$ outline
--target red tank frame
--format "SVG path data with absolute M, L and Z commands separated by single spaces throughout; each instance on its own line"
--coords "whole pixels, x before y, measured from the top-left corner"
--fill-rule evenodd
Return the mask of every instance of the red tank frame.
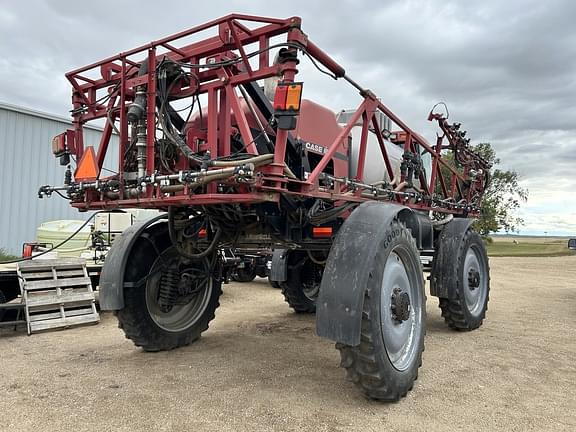
M 277 129 L 273 163 L 256 168 L 257 181 L 250 187 L 240 185 L 237 193 L 218 193 L 216 180 L 208 184 L 204 193 L 192 193 L 185 184 L 183 190 L 169 195 L 161 193 L 159 185 L 147 184 L 139 197 L 127 197 L 122 187 L 118 199 L 109 199 L 99 190 L 86 188 L 82 199 L 73 200 L 72 205 L 82 210 L 137 207 L 164 208 L 171 206 L 188 206 L 236 202 L 252 203 L 268 201 L 277 203 L 281 193 L 339 201 L 360 202 L 372 199 L 394 201 L 416 209 L 471 216 L 477 215 L 481 196 L 487 179 L 487 164 L 469 149 L 466 141 L 442 115 L 430 113 L 429 120 L 437 120 L 443 133 L 432 146 L 411 129 L 370 91 L 362 88 L 347 76 L 344 69 L 313 43 L 301 29 L 301 18 L 278 19 L 236 14 L 232 14 L 75 70 L 65 74 L 73 87 L 73 129 L 65 133 L 69 150 L 79 161 L 84 152 L 83 125 L 90 121 L 110 117 L 111 121 L 107 121 L 96 154 L 97 164 L 101 171 L 113 131 L 113 122 L 119 121 L 119 181 L 123 184 L 123 157 L 129 141 L 127 110 L 138 86 L 147 85 L 147 108 L 146 175 L 153 176 L 156 171 L 154 154 L 156 118 L 156 66 L 164 56 L 174 61 L 196 64 L 237 58 L 233 65 L 198 70 L 198 84 L 174 89 L 170 95 L 174 100 L 192 96 L 195 92 L 207 95 L 208 105 L 206 143 L 212 159 L 230 154 L 231 111 L 236 118 L 239 131 L 249 153 L 258 154 L 239 96 L 235 89 L 242 84 L 276 76 L 287 82 L 294 82 L 297 72 L 297 59 L 271 65 L 269 53 L 271 38 L 285 35 L 285 43 L 302 51 L 337 77 L 347 81 L 359 90 L 362 100 L 353 116 L 306 179 L 295 179 L 285 174 L 285 156 L 289 131 Z M 421 187 L 416 190 L 407 185 L 405 170 L 395 188 L 385 190 L 362 183 L 369 128 L 381 129 L 376 116 L 377 111 L 384 113 L 397 127 L 403 139 L 405 153 L 415 153 L 420 149 L 432 156 L 432 169 L 427 179 L 422 172 L 419 177 Z M 357 176 L 352 179 L 332 178 L 328 185 L 319 186 L 323 171 L 343 141 L 347 139 L 353 126 L 361 119 L 362 128 Z M 184 39 L 210 29 L 217 29 L 217 35 L 179 47 Z M 394 173 L 381 135 L 376 133 L 389 176 L 394 179 Z M 448 149 L 454 151 L 460 165 L 459 169 L 443 160 L 442 152 Z M 248 45 L 258 45 L 257 65 L 251 65 L 246 49 Z M 148 61 L 148 73 L 138 77 L 139 66 L 145 57 Z M 98 96 L 107 91 L 109 99 L 104 105 Z M 248 28 L 247 23 L 257 24 L 255 28 Z

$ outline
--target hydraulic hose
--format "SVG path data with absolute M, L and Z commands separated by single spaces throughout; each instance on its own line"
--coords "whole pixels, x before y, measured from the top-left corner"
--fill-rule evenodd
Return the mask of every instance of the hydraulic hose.
M 432 225 L 435 227 L 443 225 L 448 223 L 453 220 L 454 216 L 452 214 L 448 214 L 444 219 L 438 220 L 434 220 L 432 221 Z
M 256 166 L 266 164 L 270 160 L 274 160 L 274 154 L 268 154 L 264 155 L 260 155 L 251 158 L 233 161 L 214 161 L 210 164 L 213 166 L 220 167 L 232 167 L 242 165 L 249 163 L 253 163 Z
M 172 243 L 176 248 L 179 254 L 180 254 L 186 258 L 193 260 L 197 260 L 202 259 L 206 257 L 214 250 L 217 245 L 223 231 L 218 227 L 214 236 L 209 246 L 203 251 L 195 254 L 191 254 L 179 247 L 176 237 L 176 233 L 174 227 L 174 207 L 168 207 L 168 226 L 169 236 Z
M 64 253 L 71 253 L 80 252 L 86 250 L 87 250 L 91 247 L 87 245 L 87 246 L 75 248 L 66 249 L 62 249 L 60 250 Z M 51 248 L 38 248 L 42 251 L 46 251 L 44 250 L 49 249 Z
M 228 172 L 211 175 L 208 175 L 196 181 L 193 185 L 195 187 L 217 180 L 222 180 L 230 177 L 235 173 L 232 171 Z M 160 187 L 161 192 L 166 193 L 180 192 L 184 190 L 185 186 L 184 184 L 177 184 L 175 185 L 166 185 Z
M 79 228 L 68 237 L 61 242 L 55 246 L 30 257 L 25 257 L 18 259 L 0 262 L 0 264 L 9 264 L 22 262 L 30 260 L 46 254 L 60 247 L 65 244 L 78 234 L 96 215 L 100 213 L 104 213 L 106 211 L 97 211 L 90 216 Z

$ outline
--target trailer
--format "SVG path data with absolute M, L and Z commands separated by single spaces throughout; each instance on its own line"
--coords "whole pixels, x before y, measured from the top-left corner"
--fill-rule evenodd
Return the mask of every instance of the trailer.
M 25 242 L 22 247 L 22 257 L 8 262 L 0 262 L 0 326 L 12 325 L 17 322 L 21 325 L 26 322 L 22 313 L 26 308 L 22 287 L 22 274 L 20 270 L 21 266 L 27 267 L 25 273 L 29 273 L 32 268 L 37 267 L 37 279 L 51 279 L 46 275 L 39 274 L 43 272 L 51 273 L 45 267 L 49 260 L 49 267 L 54 270 L 53 285 L 46 283 L 44 287 L 48 290 L 57 288 L 59 271 L 70 271 L 71 259 L 75 270 L 84 272 L 84 267 L 92 288 L 97 289 L 100 279 L 100 275 L 106 254 L 117 236 L 125 229 L 134 223 L 134 215 L 130 212 L 118 211 L 96 213 L 86 221 L 78 220 L 55 220 L 42 223 L 37 229 L 35 242 Z
M 36 332 L 65 328 L 100 322 L 96 306 L 97 295 L 94 291 L 103 265 L 77 258 L 61 258 L 56 259 L 29 260 L 16 264 L 0 264 L 0 327 L 9 327 L 26 326 L 29 335 Z
M 489 163 L 473 151 L 462 125 L 449 122 L 445 114 L 433 109 L 427 117 L 438 124 L 439 133 L 435 143 L 428 143 L 375 95 L 352 79 L 341 66 L 308 37 L 298 16 L 282 19 L 232 14 L 66 73 L 72 87 L 73 127 L 52 140 L 53 153 L 66 168 L 63 184 L 41 186 L 39 196 L 64 193 L 78 211 L 125 208 L 154 208 L 167 214 L 129 228 L 114 243 L 103 266 L 100 283 L 100 308 L 114 311 L 126 336 L 145 351 L 169 350 L 193 343 L 208 327 L 218 307 L 224 270 L 220 250 L 253 247 L 253 236 L 267 236 L 277 253 L 272 258 L 271 279 L 284 287 L 291 305 L 298 312 L 316 312 L 316 334 L 334 341 L 348 375 L 370 399 L 397 401 L 413 387 L 423 356 L 426 315 L 422 258 L 430 266 L 431 295 L 438 297 L 444 319 L 451 328 L 463 331 L 479 328 L 485 317 L 489 293 L 489 267 L 484 244 L 471 225 L 479 214 L 482 196 L 489 179 Z M 337 113 L 303 97 L 305 82 L 297 78 L 299 61 L 309 61 L 321 72 L 354 87 L 359 94 L 358 108 Z M 106 122 L 100 143 L 84 142 L 83 125 L 101 118 Z M 109 151 L 119 151 L 119 164 L 114 173 L 104 172 L 101 165 Z M 315 308 L 301 304 L 303 290 L 316 289 Z M 119 134 L 119 149 L 109 146 L 112 131 Z M 72 155 L 78 163 L 73 173 L 69 163 Z

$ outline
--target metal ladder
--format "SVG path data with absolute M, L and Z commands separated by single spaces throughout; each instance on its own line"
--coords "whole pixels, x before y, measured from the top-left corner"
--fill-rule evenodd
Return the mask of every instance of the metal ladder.
M 54 259 L 26 261 L 18 264 L 17 268 L 27 325 L 27 330 L 29 335 L 36 332 L 80 325 L 98 323 L 100 319 L 95 304 L 95 296 L 87 270 L 85 261 L 81 259 L 68 258 L 66 259 Z
M 27 324 L 25 320 L 20 318 L 24 315 L 24 303 L 0 303 L 0 327 L 14 327 L 15 331 L 18 325 Z M 16 318 L 12 320 L 5 319 L 2 312 L 13 312 L 16 311 Z

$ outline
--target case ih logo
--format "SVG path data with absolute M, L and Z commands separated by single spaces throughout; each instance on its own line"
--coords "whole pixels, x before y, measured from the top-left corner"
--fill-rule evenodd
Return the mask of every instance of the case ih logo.
M 309 151 L 311 151 L 316 153 L 323 154 L 322 155 L 328 152 L 328 148 L 320 145 L 307 142 L 305 144 L 305 148 Z

